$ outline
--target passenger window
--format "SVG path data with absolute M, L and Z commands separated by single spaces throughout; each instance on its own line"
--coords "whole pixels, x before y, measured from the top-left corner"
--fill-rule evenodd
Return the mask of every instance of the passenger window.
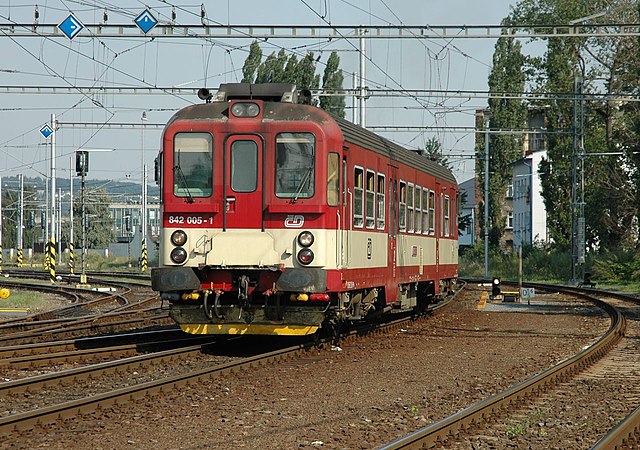
M 450 199 L 448 195 L 444 197 L 443 215 L 443 219 L 444 223 L 443 224 L 444 236 L 448 237 L 450 234 Z
M 376 218 L 377 229 L 381 230 L 385 228 L 385 176 L 379 173 L 377 176 L 376 205 L 377 203 Z
M 365 206 L 366 226 L 368 228 L 374 228 L 375 222 L 374 212 L 375 208 L 375 173 L 371 171 L 367 171 L 366 176 L 366 202 Z
M 405 181 L 400 181 L 400 190 L 399 213 L 399 227 L 400 231 L 406 231 L 406 215 L 407 193 L 407 187 Z
M 256 190 L 258 179 L 258 148 L 256 142 L 252 141 L 239 141 L 232 142 L 231 153 L 231 187 L 234 192 L 252 192 Z
M 408 188 L 407 202 L 408 218 L 408 232 L 414 232 L 414 185 L 409 183 Z
M 328 153 L 327 170 L 327 202 L 329 206 L 337 206 L 339 203 L 340 193 L 339 189 L 340 185 L 339 175 L 340 165 L 339 153 Z
M 429 233 L 434 235 L 435 231 L 435 192 L 430 190 L 429 195 Z
M 276 183 L 275 190 L 278 197 L 295 199 L 302 198 L 309 198 L 314 195 L 315 177 L 315 137 L 309 133 L 281 133 L 276 138 Z
M 213 136 L 207 133 L 177 133 L 174 139 L 173 160 L 173 192 L 176 197 L 207 197 L 211 195 L 213 190 Z
M 363 206 L 364 184 L 364 172 L 362 168 L 356 167 L 354 171 L 354 212 L 353 223 L 354 227 L 363 227 Z
M 421 201 L 422 195 L 421 196 L 422 189 L 420 186 L 416 186 L 415 195 L 415 233 L 421 233 L 422 217 Z
M 422 230 L 423 234 L 429 234 L 429 225 L 430 215 L 428 207 L 428 202 L 429 192 L 425 187 L 422 192 L 422 212 L 423 210 L 422 219 Z

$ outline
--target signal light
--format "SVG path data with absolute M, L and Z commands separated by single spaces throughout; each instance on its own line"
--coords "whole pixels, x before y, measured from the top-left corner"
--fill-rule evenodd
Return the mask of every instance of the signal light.
M 297 256 L 298 260 L 302 265 L 306 265 L 310 264 L 313 260 L 314 258 L 314 254 L 312 250 L 308 248 L 305 248 L 299 251 Z
M 492 281 L 492 296 L 497 296 L 501 294 L 500 282 L 501 282 L 500 278 L 493 278 Z
M 255 117 L 259 114 L 260 110 L 259 106 L 255 103 L 249 102 L 242 102 L 240 103 L 235 103 L 231 108 L 231 113 L 236 117 Z
M 187 234 L 182 230 L 177 230 L 172 233 L 171 237 L 171 241 L 174 245 L 179 246 L 183 246 L 187 241 Z
M 313 244 L 314 240 L 314 237 L 312 233 L 308 231 L 304 231 L 299 234 L 298 239 L 298 243 L 303 247 L 309 247 Z
M 181 264 L 185 262 L 187 258 L 187 253 L 185 249 L 181 247 L 176 247 L 171 251 L 170 256 L 171 260 L 175 263 L 177 264 Z

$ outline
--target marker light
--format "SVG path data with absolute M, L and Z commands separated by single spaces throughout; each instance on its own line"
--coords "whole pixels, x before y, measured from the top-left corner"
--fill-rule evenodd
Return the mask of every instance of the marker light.
M 256 117 L 260 111 L 259 107 L 256 103 L 246 102 L 240 102 L 233 105 L 231 109 L 231 113 L 236 117 Z
M 171 260 L 175 263 L 177 264 L 181 264 L 185 262 L 187 258 L 187 253 L 185 249 L 181 247 L 176 247 L 171 251 L 170 256 Z
M 171 237 L 171 241 L 174 245 L 179 246 L 183 246 L 187 241 L 187 234 L 182 230 L 177 230 L 172 233 Z
M 314 240 L 314 237 L 312 233 L 308 231 L 304 231 L 298 235 L 298 242 L 301 246 L 305 247 L 309 247 L 313 244 Z
M 298 260 L 301 264 L 306 265 L 310 264 L 313 260 L 314 258 L 314 254 L 312 250 L 308 248 L 305 248 L 299 251 L 297 256 Z

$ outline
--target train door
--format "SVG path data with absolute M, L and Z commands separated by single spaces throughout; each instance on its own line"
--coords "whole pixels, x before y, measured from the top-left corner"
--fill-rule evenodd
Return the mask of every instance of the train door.
M 436 182 L 435 197 L 435 203 L 434 207 L 435 219 L 434 223 L 435 227 L 435 269 L 438 279 L 439 277 L 440 251 L 440 238 L 442 234 L 442 230 L 443 198 L 441 188 L 441 183 Z
M 341 235 L 340 244 L 340 265 L 345 268 L 349 266 L 350 242 L 350 230 L 352 226 L 351 202 L 352 200 L 348 187 L 348 182 L 351 178 L 349 177 L 348 170 L 347 157 L 343 155 L 342 164 L 342 204 L 340 230 Z M 349 150 L 346 146 L 343 150 Z
M 396 295 L 397 277 L 397 245 L 398 223 L 398 204 L 397 167 L 388 165 L 389 180 L 388 183 L 388 209 L 389 213 L 388 226 L 388 266 L 391 270 L 390 285 L 387 291 L 394 296 Z
M 250 135 L 235 135 L 229 137 L 226 142 L 225 151 L 224 194 L 224 229 L 263 229 L 263 223 L 263 145 L 262 141 L 258 136 Z

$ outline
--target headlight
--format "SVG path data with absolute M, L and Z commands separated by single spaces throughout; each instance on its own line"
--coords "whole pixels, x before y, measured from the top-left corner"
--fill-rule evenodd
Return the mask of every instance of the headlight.
M 174 245 L 179 246 L 183 246 L 187 241 L 187 234 L 182 230 L 177 230 L 172 233 L 171 237 L 171 241 Z
M 314 240 L 314 237 L 312 233 L 308 231 L 304 231 L 298 235 L 298 242 L 301 246 L 305 247 L 309 247 L 313 244 Z
M 177 264 L 181 264 L 185 262 L 187 258 L 187 253 L 185 249 L 181 247 L 176 247 L 171 251 L 170 256 L 171 260 L 175 263 Z
M 299 251 L 297 256 L 298 260 L 301 264 L 306 265 L 310 264 L 313 260 L 314 258 L 314 254 L 312 250 L 308 248 L 306 248 Z
M 256 103 L 246 102 L 242 102 L 240 103 L 235 103 L 231 108 L 231 113 L 236 117 L 256 117 L 259 113 L 260 110 L 258 105 Z

